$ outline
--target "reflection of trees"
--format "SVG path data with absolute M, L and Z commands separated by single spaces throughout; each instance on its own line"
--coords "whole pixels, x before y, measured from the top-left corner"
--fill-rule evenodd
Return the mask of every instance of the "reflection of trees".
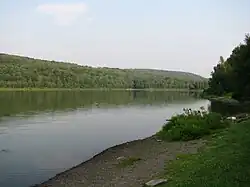
M 218 101 L 212 101 L 211 104 L 211 111 L 220 113 L 227 116 L 231 115 L 235 115 L 241 113 L 249 113 L 250 111 L 250 104 L 240 104 L 226 103 Z
M 132 104 L 136 105 L 143 104 L 150 104 L 154 105 L 161 104 L 165 102 L 169 103 L 174 101 L 187 100 L 192 98 L 188 92 L 163 92 L 159 91 L 155 92 L 139 91 L 111 91 L 113 92 L 105 91 L 61 91 L 55 92 L 50 91 L 48 92 L 0 92 L 0 116 L 4 116 L 16 114 L 21 112 L 36 111 L 54 110 L 74 109 L 82 107 L 89 107 L 95 103 L 99 103 L 101 107 L 110 107 L 113 105 L 125 105 Z

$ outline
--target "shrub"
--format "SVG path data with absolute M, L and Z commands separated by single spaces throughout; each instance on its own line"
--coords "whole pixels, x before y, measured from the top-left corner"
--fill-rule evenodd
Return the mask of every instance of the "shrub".
M 205 135 L 211 134 L 214 130 L 224 128 L 228 126 L 228 122 L 227 122 L 223 120 L 221 115 L 217 113 L 211 112 L 210 113 L 206 111 L 202 106 L 199 110 L 184 109 L 183 108 L 184 112 L 183 114 L 176 115 L 171 118 L 168 123 L 165 124 L 161 130 L 157 134 L 158 137 L 162 139 L 175 141 L 176 140 L 186 140 L 184 141 L 196 139 L 203 137 Z

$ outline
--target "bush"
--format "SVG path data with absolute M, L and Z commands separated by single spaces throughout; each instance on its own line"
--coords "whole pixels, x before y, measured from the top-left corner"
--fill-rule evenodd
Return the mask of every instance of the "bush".
M 202 106 L 200 110 L 183 109 L 185 113 L 174 116 L 163 126 L 162 130 L 157 133 L 157 136 L 162 139 L 167 140 L 174 140 L 172 141 L 181 140 L 186 140 L 184 141 L 196 139 L 203 137 L 205 135 L 211 134 L 214 130 L 224 128 L 228 126 L 228 122 L 227 122 L 223 120 L 221 115 L 217 113 L 211 112 L 210 113 L 206 111 Z

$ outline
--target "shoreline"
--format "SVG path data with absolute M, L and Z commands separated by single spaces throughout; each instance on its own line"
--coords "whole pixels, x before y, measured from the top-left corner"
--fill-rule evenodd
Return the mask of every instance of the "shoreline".
M 202 90 L 196 89 L 197 90 L 181 89 L 177 89 L 173 88 L 169 89 L 155 88 L 141 89 L 123 88 L 0 88 L 0 92 L 15 91 L 33 91 L 31 92 L 40 91 L 177 91 L 194 92 L 202 92 Z
M 67 169 L 64 171 L 57 174 L 53 177 L 50 178 L 44 182 L 42 182 L 41 184 L 37 184 L 30 186 L 33 187 L 37 187 L 41 185 L 43 185 L 50 181 L 51 181 L 56 178 L 61 176 L 74 169 L 88 163 L 89 162 L 90 162 L 97 157 L 102 155 L 109 151 L 111 151 L 113 149 L 117 149 L 122 148 L 122 147 L 127 145 L 130 144 L 141 141 L 151 138 L 153 138 L 156 136 L 154 135 L 141 139 L 134 140 L 130 141 L 120 144 L 115 145 L 110 147 L 106 149 L 105 149 L 99 153 L 98 153 L 92 157 L 88 159 L 87 160 L 80 163 L 81 164 L 76 164 L 76 165 L 68 169 Z
M 165 161 L 169 161 L 175 159 L 180 153 L 193 153 L 197 152 L 197 149 L 204 145 L 204 140 L 195 140 L 187 142 L 166 142 L 157 140 L 156 135 L 151 136 L 143 139 L 139 139 L 127 142 L 110 147 L 95 155 L 91 158 L 64 171 L 55 175 L 55 176 L 39 184 L 32 185 L 31 187 L 60 187 L 64 186 L 71 187 L 84 186 L 88 187 L 91 186 L 95 187 L 116 186 L 122 187 L 133 186 L 133 187 L 140 186 L 154 177 L 160 176 L 164 170 Z M 128 157 L 139 158 L 140 161 L 130 165 L 120 168 L 118 157 L 130 158 Z

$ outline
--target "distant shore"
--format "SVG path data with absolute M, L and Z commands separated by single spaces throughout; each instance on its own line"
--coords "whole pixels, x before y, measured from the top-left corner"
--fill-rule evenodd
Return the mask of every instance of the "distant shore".
M 194 92 L 202 92 L 202 90 L 197 89 L 193 90 L 187 89 L 161 89 L 155 88 L 141 89 L 123 88 L 0 88 L 0 91 L 177 91 Z

